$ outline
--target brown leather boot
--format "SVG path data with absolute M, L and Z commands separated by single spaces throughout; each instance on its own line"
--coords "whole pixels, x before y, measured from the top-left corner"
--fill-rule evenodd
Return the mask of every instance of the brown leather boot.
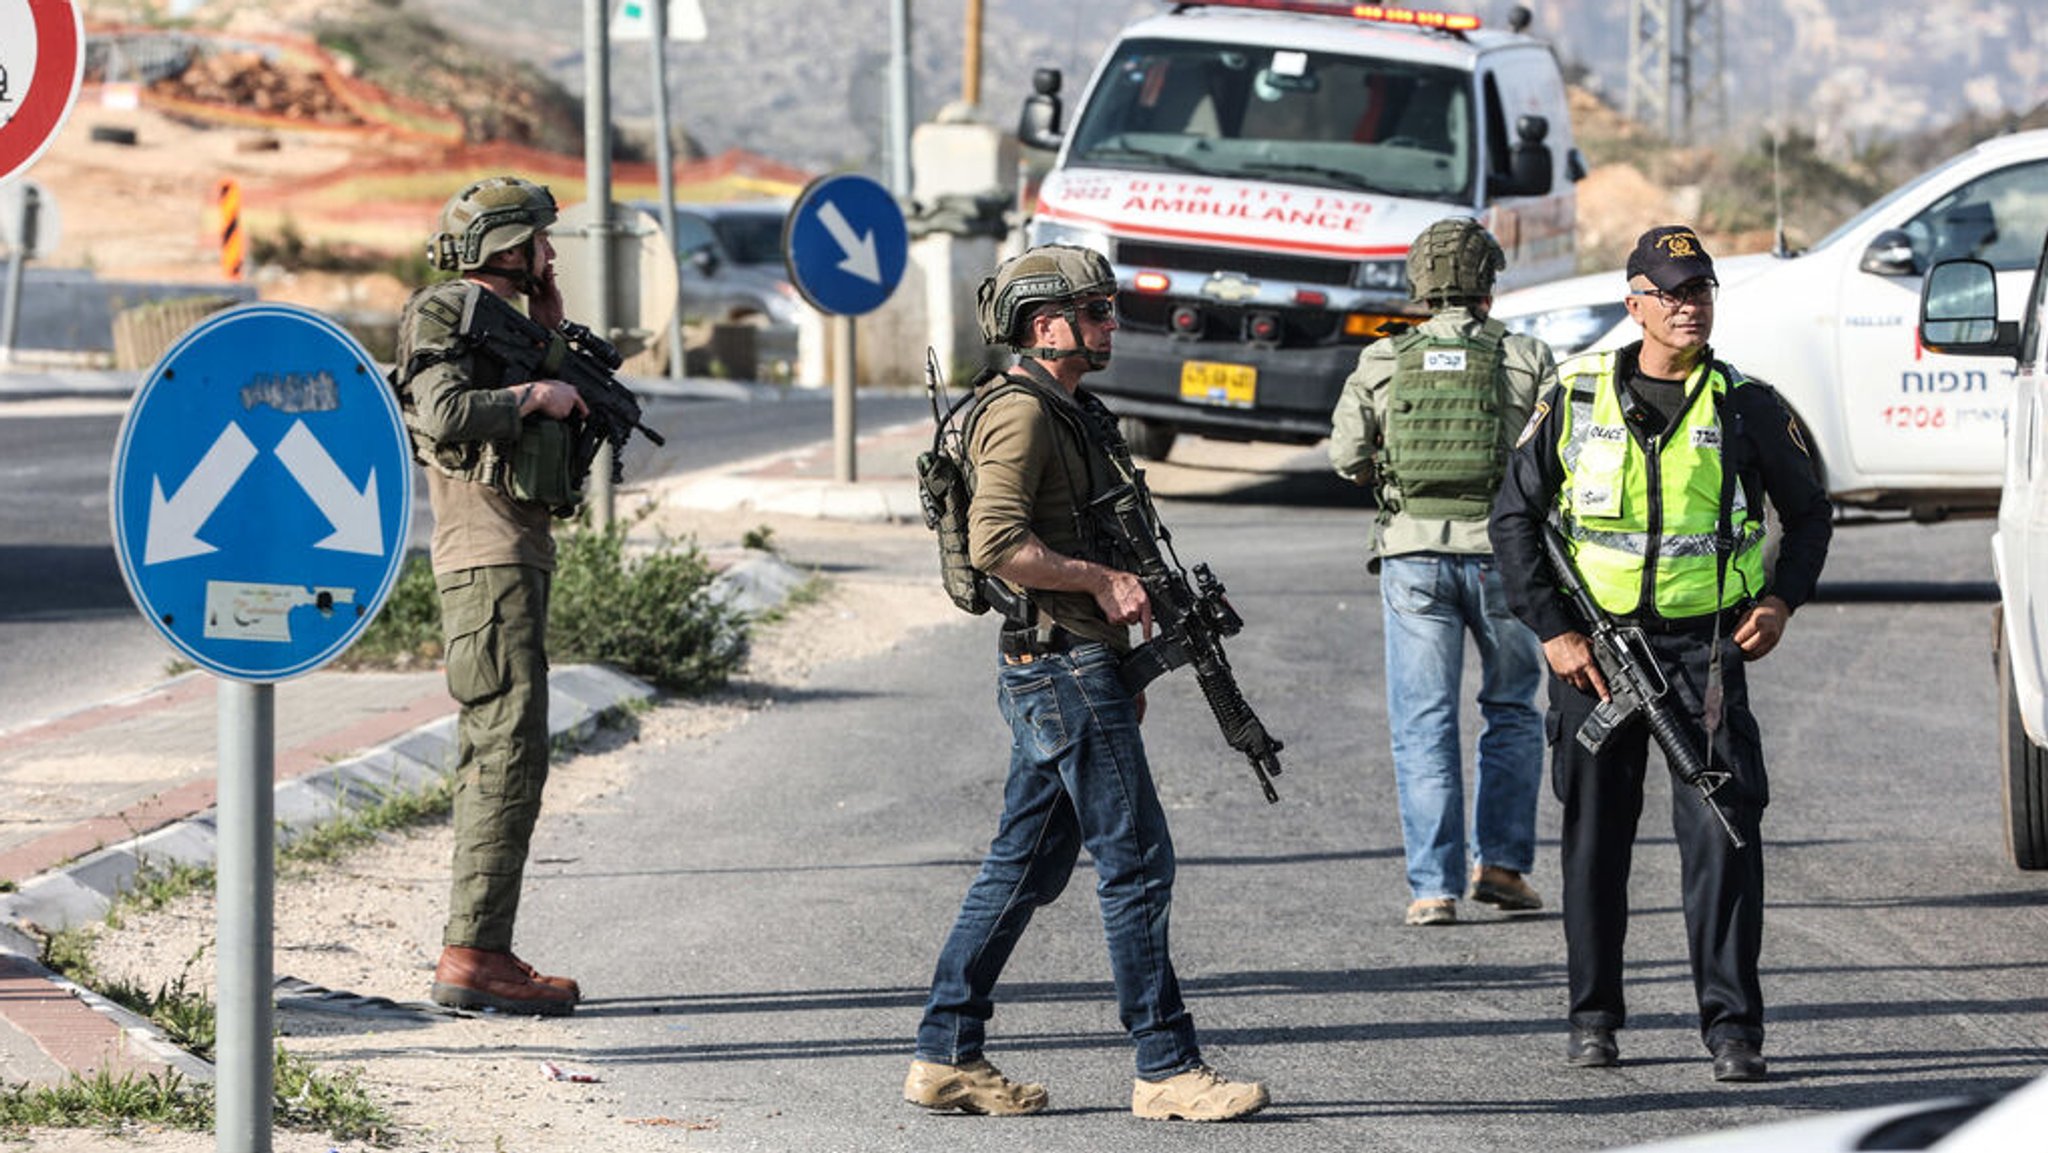
M 567 991 L 573 1000 L 580 1003 L 581 993 L 579 983 L 572 978 L 539 973 L 534 967 L 513 955 L 512 960 L 513 964 L 520 968 L 532 981 Z
M 491 1009 L 508 1013 L 556 1016 L 572 1013 L 576 995 L 568 989 L 534 980 L 529 969 L 508 952 L 497 952 L 457 946 L 445 946 L 436 968 L 431 991 L 432 1000 L 439 1004 L 464 1009 Z

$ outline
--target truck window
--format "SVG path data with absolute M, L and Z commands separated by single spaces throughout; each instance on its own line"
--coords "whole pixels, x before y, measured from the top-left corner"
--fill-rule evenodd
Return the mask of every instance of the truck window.
M 1925 269 L 1942 260 L 1964 258 L 1982 259 L 2001 272 L 2032 269 L 2039 251 L 2039 240 L 2048 230 L 2048 160 L 2017 165 L 1977 178 L 1941 198 L 1903 226 L 1911 240 L 1918 268 Z
M 1476 144 L 1468 76 L 1458 71 L 1319 52 L 1145 39 L 1124 41 L 1101 74 L 1075 129 L 1066 164 L 1154 169 L 1372 191 L 1469 205 Z

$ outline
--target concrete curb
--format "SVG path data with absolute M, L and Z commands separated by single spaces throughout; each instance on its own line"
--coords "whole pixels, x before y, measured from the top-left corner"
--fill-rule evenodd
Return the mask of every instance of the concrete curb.
M 193 1081 L 211 1082 L 212 1066 L 170 1042 L 153 1023 L 47 970 L 39 963 L 40 947 L 23 925 L 61 928 L 97 922 L 143 870 L 169 863 L 211 867 L 218 851 L 217 812 L 211 808 L 141 836 L 96 850 L 26 882 L 18 891 L 0 898 L 0 970 L 46 993 L 11 997 L 6 1022 L 27 1035 L 60 1070 L 141 1061 L 165 1067 Z M 447 716 L 418 727 L 353 757 L 279 784 L 274 793 L 280 845 L 312 829 L 391 798 L 426 791 L 451 770 L 456 757 L 455 717 Z M 551 670 L 548 726 L 552 739 L 579 739 L 593 734 L 607 715 L 656 696 L 654 687 L 601 665 L 576 665 Z M 76 1005 L 87 1007 L 112 1029 L 81 1021 Z

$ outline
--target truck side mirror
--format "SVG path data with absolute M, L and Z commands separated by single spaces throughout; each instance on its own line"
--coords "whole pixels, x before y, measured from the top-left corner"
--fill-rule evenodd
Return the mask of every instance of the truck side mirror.
M 1928 350 L 1949 355 L 2014 356 L 2018 354 L 2018 323 L 1998 321 L 1996 277 L 1991 264 L 1973 259 L 1938 262 L 1928 274 L 1921 289 L 1919 339 Z
M 1020 115 L 1018 134 L 1020 142 L 1030 147 L 1048 150 L 1058 150 L 1063 140 L 1062 120 L 1063 108 L 1059 95 L 1063 77 L 1059 69 L 1039 68 L 1033 74 L 1034 94 L 1026 98 Z
M 1912 276 L 1921 272 L 1909 234 L 1901 230 L 1891 229 L 1879 233 L 1865 250 L 1859 262 L 1859 271 L 1884 276 Z
M 1548 132 L 1548 119 L 1538 115 L 1525 115 L 1517 119 L 1516 128 L 1518 140 L 1511 150 L 1508 174 L 1504 176 L 1496 175 L 1489 180 L 1489 194 L 1495 196 L 1511 195 L 1542 196 L 1551 192 L 1554 180 L 1552 151 L 1545 142 Z

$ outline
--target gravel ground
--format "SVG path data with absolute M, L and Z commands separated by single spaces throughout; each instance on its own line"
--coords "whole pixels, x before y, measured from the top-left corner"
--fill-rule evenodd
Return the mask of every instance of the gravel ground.
M 283 1047 L 330 1073 L 350 1071 L 397 1122 L 396 1142 L 386 1146 L 337 1142 L 323 1134 L 276 1133 L 276 1153 L 345 1153 L 377 1147 L 422 1153 L 517 1150 L 523 1153 L 588 1153 L 592 1132 L 603 1131 L 611 1153 L 676 1149 L 716 1121 L 690 1117 L 621 1117 L 604 1084 L 549 1079 L 534 1053 L 553 1053 L 552 1062 L 571 1075 L 579 1066 L 575 1023 L 481 1017 L 372 1018 L 292 1009 L 288 1000 L 276 1015 Z M 820 601 L 795 608 L 778 625 L 758 630 L 747 671 L 731 688 L 715 697 L 667 702 L 636 719 L 633 732 L 606 732 L 553 768 L 542 821 L 563 821 L 622 801 L 631 791 L 636 766 L 689 757 L 688 743 L 742 724 L 824 661 L 868 654 L 955 613 L 934 580 L 861 575 L 839 579 Z M 330 989 L 412 1003 L 424 1001 L 445 915 L 450 830 L 437 825 L 387 837 L 337 863 L 289 870 L 276 884 L 275 972 Z M 182 978 L 193 988 L 213 990 L 214 905 L 209 892 L 146 915 L 129 915 L 103 934 L 94 955 L 101 974 L 153 988 Z M 121 1133 L 45 1130 L 0 1136 L 0 1146 L 53 1151 L 125 1149 L 158 1153 L 198 1153 L 215 1149 L 213 1134 L 136 1129 Z M 806 536 L 830 552 L 856 534 L 925 534 L 922 527 L 777 523 L 776 540 L 793 558 L 805 556 Z M 709 541 L 732 526 L 685 525 Z M 548 957 L 529 957 L 546 971 Z

